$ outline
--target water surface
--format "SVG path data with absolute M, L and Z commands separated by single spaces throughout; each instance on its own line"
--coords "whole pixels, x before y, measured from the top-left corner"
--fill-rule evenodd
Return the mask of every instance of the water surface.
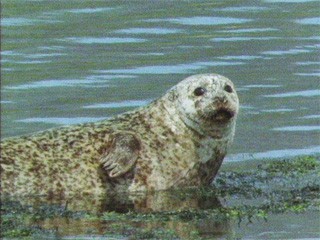
M 319 118 L 308 118 L 319 113 L 319 33 L 318 1 L 266 1 L 255 2 L 245 1 L 239 3 L 235 1 L 193 1 L 174 3 L 167 0 L 155 3 L 116 1 L 72 1 L 64 2 L 40 1 L 3 1 L 2 30 L 2 88 L 1 92 L 2 122 L 1 130 L 2 137 L 21 135 L 61 125 L 112 117 L 117 114 L 145 104 L 159 97 L 172 86 L 189 75 L 212 72 L 223 74 L 235 82 L 240 96 L 241 109 L 235 142 L 230 152 L 233 156 L 246 156 L 275 151 L 290 151 L 314 149 L 319 145 Z
M 237 87 L 241 104 L 235 140 L 225 163 L 242 162 L 246 160 L 282 158 L 320 153 L 319 82 L 319 52 L 320 40 L 319 1 L 308 0 L 220 1 L 95 1 L 3 0 L 2 5 L 1 31 L 1 137 L 7 137 L 27 134 L 62 125 L 101 120 L 146 104 L 162 95 L 171 87 L 189 75 L 215 72 L 229 77 Z M 248 238 L 264 238 L 303 237 L 308 235 L 308 229 L 312 229 L 310 237 L 315 236 L 315 221 L 308 220 L 318 218 L 318 213 L 311 211 L 297 217 L 293 214 L 273 214 L 268 223 L 242 224 L 240 228 L 224 226 L 229 229 L 214 228 L 216 238 L 234 232 Z M 290 235 L 291 229 L 305 229 L 302 235 Z M 215 223 L 209 221 L 203 231 L 208 231 Z M 183 222 L 182 227 L 191 227 Z

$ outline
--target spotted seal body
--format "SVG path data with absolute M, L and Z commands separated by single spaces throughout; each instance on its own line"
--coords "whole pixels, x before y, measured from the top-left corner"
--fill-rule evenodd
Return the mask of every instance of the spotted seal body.
M 162 97 L 148 105 L 131 112 L 125 113 L 111 119 L 94 123 L 89 123 L 48 130 L 30 136 L 16 137 L 5 139 L 1 144 L 1 191 L 6 194 L 15 195 L 44 194 L 49 195 L 92 194 L 102 194 L 112 189 L 135 191 L 148 191 L 182 187 L 199 186 L 209 184 L 216 174 L 233 139 L 239 103 L 237 95 L 231 80 L 216 74 L 203 74 L 189 77 L 182 81 L 172 88 Z

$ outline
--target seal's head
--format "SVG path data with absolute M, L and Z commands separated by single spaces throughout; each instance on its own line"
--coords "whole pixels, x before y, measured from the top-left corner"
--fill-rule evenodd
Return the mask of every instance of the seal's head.
M 189 127 L 196 131 L 200 134 L 205 136 L 209 136 L 220 139 L 234 133 L 235 123 L 239 108 L 239 100 L 233 83 L 227 78 L 217 74 L 201 74 L 188 77 L 169 90 L 167 94 L 168 99 L 172 102 L 179 113 L 184 123 Z

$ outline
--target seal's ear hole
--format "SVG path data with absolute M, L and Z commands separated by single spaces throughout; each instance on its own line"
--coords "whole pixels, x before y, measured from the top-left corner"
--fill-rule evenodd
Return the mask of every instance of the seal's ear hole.
M 224 88 L 225 91 L 229 93 L 232 93 L 233 91 L 232 87 L 230 85 L 226 85 Z
M 194 95 L 197 96 L 201 96 L 205 94 L 207 90 L 206 89 L 202 87 L 199 87 L 194 90 Z

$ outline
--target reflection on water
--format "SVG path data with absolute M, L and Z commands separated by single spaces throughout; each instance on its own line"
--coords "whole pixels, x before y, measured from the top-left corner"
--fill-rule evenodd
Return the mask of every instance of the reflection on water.
M 26 84 L 15 86 L 4 87 L 4 89 L 17 89 L 22 90 L 26 89 L 43 88 L 62 87 L 70 87 L 81 86 L 83 87 L 100 83 L 106 83 L 106 81 L 104 80 L 95 80 L 91 79 L 85 80 L 87 79 L 77 80 L 72 80 L 65 79 L 63 80 L 48 80 L 33 82 Z
M 218 10 L 223 11 L 228 11 L 232 12 L 236 11 L 241 12 L 252 12 L 263 11 L 269 9 L 266 7 L 259 7 L 249 6 L 251 7 L 247 6 L 248 7 L 242 6 L 244 7 L 228 7 L 220 9 Z
M 113 10 L 113 8 L 86 8 L 82 9 L 70 9 L 65 11 L 65 12 L 74 13 L 80 13 L 80 14 L 84 13 L 88 14 L 86 13 L 95 13 L 107 11 Z
M 46 123 L 62 125 L 77 124 L 79 124 L 89 122 L 94 122 L 102 120 L 106 119 L 105 118 L 101 118 L 85 117 L 80 117 L 76 118 L 31 118 L 16 120 L 16 122 L 33 123 Z
M 1 6 L 1 136 L 6 137 L 30 133 L 61 125 L 101 120 L 145 104 L 161 95 L 179 81 L 191 74 L 214 72 L 227 76 L 236 84 L 241 102 L 241 108 L 235 141 L 226 162 L 235 163 L 247 160 L 281 158 L 320 153 L 319 140 L 319 38 L 319 2 L 314 0 L 266 0 L 257 2 L 249 1 L 174 1 L 55 1 L 3 0 Z M 61 235 L 73 236 L 77 234 L 89 235 L 109 233 L 119 234 L 108 237 L 123 239 L 138 228 L 168 230 L 162 239 L 201 237 L 205 238 L 246 237 L 255 239 L 309 237 L 319 238 L 317 222 L 319 212 L 311 210 L 297 217 L 293 214 L 271 214 L 268 221 L 242 221 L 239 228 L 238 219 L 218 218 L 216 211 L 225 205 L 226 198 L 221 199 L 214 194 L 200 195 L 196 192 L 163 192 L 145 196 L 131 196 L 117 195 L 100 198 L 95 197 L 39 201 L 34 198 L 25 200 L 26 208 L 21 207 L 13 214 L 39 212 L 29 219 L 48 229 L 56 228 Z M 231 184 L 235 189 L 241 182 L 240 190 L 252 183 L 263 186 L 259 193 L 274 184 L 282 184 L 283 180 L 260 182 L 261 177 L 253 180 L 244 176 Z M 263 194 L 260 200 L 244 199 L 237 195 L 231 195 L 242 204 L 248 201 L 263 203 L 274 201 L 274 195 L 267 197 Z M 103 217 L 95 220 L 83 217 L 85 211 L 97 212 Z M 139 236 L 158 237 L 145 230 Z M 297 186 L 307 178 L 302 178 L 288 186 Z M 180 235 L 172 237 L 170 230 L 176 231 Z M 156 220 L 151 220 L 154 215 L 149 212 L 157 212 Z M 281 192 L 289 187 L 281 185 Z M 306 195 L 299 196 L 305 201 Z
M 25 18 L 2 18 L 1 21 L 1 25 L 5 27 L 8 26 L 16 27 L 19 26 L 35 25 L 40 24 L 52 24 L 61 22 L 62 21 L 50 20 L 30 19 L 26 18 Z
M 296 49 L 288 49 L 290 50 L 280 51 L 268 51 L 262 52 L 262 54 L 269 55 L 277 55 L 281 56 L 285 54 L 296 54 L 310 52 L 310 50 Z
M 17 196 L 13 197 L 1 196 L 1 225 L 4 236 L 29 236 L 41 239 L 66 239 L 70 237 L 77 239 L 94 236 L 103 239 L 233 239 L 251 238 L 256 239 L 283 239 L 320 237 L 318 222 L 319 212 L 318 208 L 319 184 L 319 158 L 307 157 L 289 161 L 261 162 L 255 165 L 251 163 L 233 163 L 228 166 L 232 170 L 222 169 L 214 182 L 213 186 L 152 192 L 138 192 L 134 193 L 120 192 L 109 192 L 104 195 L 97 195 L 81 194 L 74 196 L 33 196 L 25 197 Z
M 32 212 L 36 217 L 29 224 L 37 225 L 44 229 L 54 229 L 59 236 L 86 235 L 90 232 L 96 234 L 101 234 L 111 233 L 115 231 L 119 234 L 119 229 L 114 228 L 117 225 L 121 227 L 120 234 L 127 235 L 131 228 L 137 228 L 153 229 L 170 229 L 176 233 L 181 239 L 188 238 L 193 231 L 202 236 L 217 236 L 227 234 L 230 230 L 229 221 L 225 218 L 206 218 L 200 221 L 201 215 L 198 211 L 209 209 L 211 211 L 222 207 L 220 201 L 213 195 L 205 197 L 200 195 L 198 190 L 190 190 L 168 191 L 163 191 L 146 194 L 142 193 L 128 195 L 127 193 L 112 193 L 107 196 L 78 196 L 66 199 L 54 198 L 49 199 L 40 197 L 20 198 L 19 202 L 28 209 L 30 215 Z M 93 213 L 100 215 L 100 220 L 89 217 Z M 8 199 L 4 199 L 7 205 Z M 124 236 L 118 236 L 122 239 Z
M 258 41 L 263 40 L 270 40 L 279 39 L 275 37 L 229 37 L 227 38 L 215 38 L 211 39 L 211 41 L 216 42 L 226 42 L 243 41 L 251 41 L 260 40 Z
M 316 25 L 320 25 L 320 18 L 318 17 L 316 18 L 307 18 L 298 20 L 295 22 L 302 24 L 309 24 Z
M 245 19 L 226 17 L 221 17 L 199 16 L 195 16 L 197 17 L 181 18 L 175 18 L 161 19 L 157 19 L 147 20 L 145 21 L 152 22 L 157 22 L 166 21 L 179 24 L 186 25 L 213 25 L 232 24 L 238 24 L 245 23 L 251 21 L 250 19 Z
M 231 154 L 227 156 L 227 161 L 230 162 L 240 162 L 245 160 L 249 160 L 253 161 L 266 159 L 268 160 L 272 159 L 289 158 L 300 156 L 317 155 L 320 150 L 320 146 L 312 146 L 308 148 L 296 149 L 289 149 L 275 150 L 264 152 L 255 153 L 249 154 L 250 153 L 244 154 Z M 279 129 L 280 132 L 284 129 Z M 318 126 L 316 130 L 319 130 Z M 296 130 L 294 131 L 298 131 L 300 130 Z
M 126 43 L 135 43 L 147 41 L 145 39 L 133 38 L 118 38 L 112 37 L 100 38 L 84 37 L 82 38 L 71 38 L 61 39 L 64 40 L 69 41 L 77 43 L 86 44 L 110 44 L 115 43 L 113 44 Z
M 169 34 L 181 32 L 183 30 L 178 29 L 174 29 L 158 28 L 131 28 L 127 29 L 124 29 L 116 30 L 115 33 L 119 33 L 134 34 Z
M 150 66 L 146 67 L 140 67 L 133 69 L 117 69 L 101 71 L 101 73 L 114 73 L 135 74 L 170 74 L 183 73 L 190 72 L 190 74 L 195 70 L 200 70 L 205 68 L 208 66 L 221 66 L 236 65 L 240 65 L 244 63 L 240 62 L 234 62 L 236 61 L 231 62 L 215 61 L 213 62 L 196 62 L 187 64 L 169 65 Z
M 319 144 L 318 135 L 302 129 L 312 129 L 319 124 L 319 118 L 303 118 L 303 116 L 312 116 L 319 112 L 318 68 L 319 62 L 319 26 L 318 1 L 308 0 L 268 0 L 252 3 L 252 1 L 184 1 L 177 4 L 170 1 L 152 2 L 138 1 L 130 2 L 108 1 L 54 2 L 56 1 L 15 1 L 5 0 L 3 4 L 1 64 L 2 86 L 1 95 L 2 99 L 1 130 L 2 137 L 25 134 L 41 130 L 65 123 L 78 123 L 82 119 L 95 119 L 108 118 L 136 106 L 140 106 L 158 97 L 179 81 L 191 74 L 213 72 L 225 75 L 234 81 L 239 92 L 241 108 L 235 141 L 230 153 L 235 154 L 258 154 L 277 150 L 306 149 Z M 38 124 L 30 119 L 39 120 L 47 118 L 46 124 Z M 293 131 L 277 131 L 273 129 L 293 129 Z M 65 122 L 58 119 L 70 119 Z
M 275 128 L 271 130 L 278 131 L 320 131 L 320 126 L 293 126 L 289 127 L 285 127 Z
M 103 103 L 86 106 L 83 107 L 85 108 L 111 108 L 128 107 L 137 107 L 146 105 L 152 101 L 149 99 L 145 99 L 147 100 L 133 100 L 117 102 L 113 102 Z
M 201 194 L 201 190 L 194 189 L 190 189 L 184 189 L 163 191 L 151 192 L 148 193 L 144 192 L 131 193 L 123 192 L 110 192 L 106 195 L 85 195 L 81 194 L 74 196 L 47 196 L 41 196 L 19 197 L 19 202 L 25 206 L 32 206 L 36 208 L 48 204 L 58 206 L 69 211 L 85 211 L 95 213 L 113 212 L 122 213 L 127 213 L 131 212 L 142 213 L 180 211 L 196 209 L 195 210 L 213 209 L 223 207 L 213 191 L 215 189 L 208 189 L 208 193 L 207 196 Z M 17 199 L 6 196 L 2 196 L 5 201 L 14 201 Z
M 277 98 L 292 97 L 309 97 L 320 96 L 320 90 L 304 90 L 306 91 L 289 92 L 277 94 L 269 95 L 265 95 L 265 97 L 273 97 Z
M 20 220 L 24 219 L 26 225 L 39 230 L 34 230 L 33 236 L 42 239 L 78 239 L 91 239 L 95 237 L 99 239 L 127 239 L 131 236 L 135 239 L 237 239 L 247 238 L 258 239 L 289 239 L 293 237 L 318 237 L 316 221 L 311 220 L 318 217 L 317 212 L 309 211 L 300 214 L 298 219 L 296 214 L 290 213 L 275 214 L 269 213 L 267 219 L 263 210 L 254 210 L 254 206 L 262 206 L 269 201 L 269 196 L 263 200 L 247 197 L 245 198 L 241 195 L 246 193 L 235 194 L 231 197 L 225 194 L 223 201 L 219 200 L 221 192 L 216 195 L 212 188 L 199 190 L 193 189 L 173 191 L 163 191 L 145 194 L 137 194 L 129 195 L 125 193 L 116 193 L 105 196 L 79 196 L 67 198 L 53 198 L 47 199 L 39 197 L 19 198 L 19 202 L 2 197 L 5 209 L 11 208 L 12 214 L 5 213 L 6 222 L 10 220 L 10 216 L 14 216 Z M 272 205 L 266 209 L 272 210 Z M 237 205 L 242 207 L 229 207 Z M 277 194 L 272 197 L 277 199 Z M 229 205 L 226 209 L 223 205 Z M 294 224 L 295 229 L 291 229 Z

